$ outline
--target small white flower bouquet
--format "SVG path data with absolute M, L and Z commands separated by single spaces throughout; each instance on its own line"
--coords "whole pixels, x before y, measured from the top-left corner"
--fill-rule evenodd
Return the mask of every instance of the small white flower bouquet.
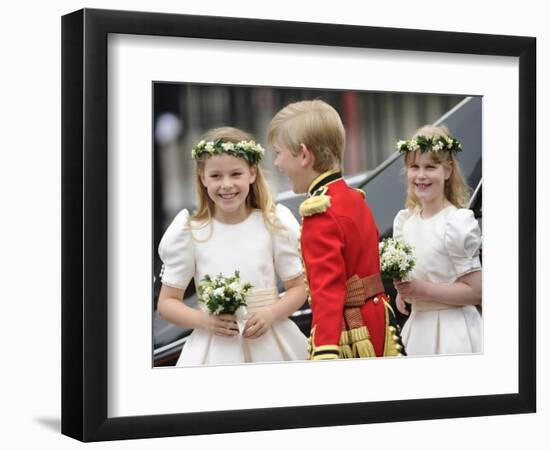
M 205 304 L 208 310 L 214 315 L 225 314 L 234 314 L 238 312 L 242 313 L 246 311 L 246 296 L 253 286 L 250 283 L 241 281 L 239 271 L 235 271 L 233 276 L 229 277 L 223 277 L 221 273 L 214 278 L 208 275 L 204 277 L 198 287 L 199 298 L 199 302 Z
M 415 263 L 415 259 L 413 253 L 413 247 L 400 240 L 391 238 L 386 238 L 379 243 L 379 247 L 381 274 L 382 278 L 386 278 L 406 280 L 408 276 L 414 267 Z

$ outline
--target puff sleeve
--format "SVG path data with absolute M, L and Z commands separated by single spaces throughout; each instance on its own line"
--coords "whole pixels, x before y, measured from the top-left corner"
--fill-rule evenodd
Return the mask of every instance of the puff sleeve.
M 472 211 L 468 209 L 458 209 L 449 214 L 445 230 L 444 240 L 444 244 L 455 268 L 458 277 L 474 271 L 480 270 L 481 266 L 479 258 L 479 251 L 481 244 L 481 231 Z
M 398 212 L 394 219 L 393 226 L 393 238 L 403 240 L 403 226 L 406 221 L 411 217 L 412 213 L 409 209 L 403 209 Z
M 189 215 L 188 211 L 184 209 L 176 216 L 165 232 L 160 242 L 158 250 L 160 258 L 163 263 L 163 270 L 161 274 L 161 280 L 163 284 L 172 287 L 185 290 L 193 276 L 195 271 L 195 261 L 193 244 L 189 227 Z
M 299 243 L 300 227 L 298 222 L 289 209 L 282 205 L 276 205 L 276 212 L 278 223 L 283 226 L 284 230 L 277 229 L 273 235 L 273 250 L 275 270 L 279 278 L 283 281 L 287 281 L 300 276 L 303 272 L 303 268 L 299 251 Z

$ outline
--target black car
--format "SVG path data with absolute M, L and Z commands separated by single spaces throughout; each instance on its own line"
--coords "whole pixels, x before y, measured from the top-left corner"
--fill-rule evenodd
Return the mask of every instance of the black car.
M 464 150 L 457 155 L 465 177 L 473 190 L 470 206 L 481 227 L 482 209 L 482 188 L 481 125 L 481 97 L 467 97 L 466 99 L 438 120 L 435 124 L 445 124 L 460 141 Z M 403 165 L 402 160 L 396 152 L 374 170 L 346 178 L 346 182 L 353 187 L 363 189 L 366 193 L 366 199 L 373 213 L 378 226 L 381 239 L 392 235 L 393 219 L 399 210 L 404 208 L 406 185 L 405 177 L 402 173 Z M 179 328 L 163 320 L 154 307 L 153 316 L 154 366 L 170 366 L 175 364 L 188 336 L 192 330 Z M 289 191 L 277 195 L 276 202 L 288 207 L 299 221 L 298 207 L 304 199 L 304 195 L 297 195 Z M 311 309 L 307 303 L 290 317 L 299 327 L 305 335 L 309 335 L 311 320 Z M 193 283 L 191 283 L 184 296 L 184 302 L 190 306 L 195 306 L 197 300 Z M 393 302 L 395 298 L 395 291 L 391 280 L 384 280 L 385 287 Z M 402 325 L 406 318 L 395 309 L 398 324 Z M 155 297 L 160 289 L 159 280 L 155 277 Z M 156 306 L 156 297 L 152 303 Z

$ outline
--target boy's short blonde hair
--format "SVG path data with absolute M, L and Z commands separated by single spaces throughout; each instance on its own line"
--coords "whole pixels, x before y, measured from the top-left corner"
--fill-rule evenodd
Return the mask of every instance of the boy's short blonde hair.
M 290 104 L 279 111 L 269 123 L 267 138 L 270 145 L 282 145 L 294 155 L 298 153 L 302 143 L 315 154 L 315 162 L 313 169 L 319 172 L 330 170 L 341 170 L 345 143 L 345 130 L 340 117 L 333 107 L 321 100 L 312 100 L 310 101 L 302 101 Z

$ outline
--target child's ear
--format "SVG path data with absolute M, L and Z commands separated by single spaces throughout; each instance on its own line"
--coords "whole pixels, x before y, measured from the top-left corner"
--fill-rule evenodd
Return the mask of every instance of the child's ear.
M 313 152 L 304 144 L 302 143 L 300 146 L 301 152 L 300 156 L 301 160 L 301 166 L 305 168 L 306 167 L 312 167 L 314 164 L 315 160 L 315 156 Z
M 448 161 L 447 163 L 443 164 L 444 172 L 444 176 L 446 182 L 450 177 L 452 173 L 453 169 L 453 165 L 452 161 Z
M 204 172 L 200 172 L 199 175 L 200 180 L 202 185 L 205 187 L 206 187 L 205 179 L 204 174 Z
M 250 184 L 252 184 L 256 181 L 257 173 L 257 167 L 254 165 L 253 165 L 249 167 L 250 172 L 251 180 Z

